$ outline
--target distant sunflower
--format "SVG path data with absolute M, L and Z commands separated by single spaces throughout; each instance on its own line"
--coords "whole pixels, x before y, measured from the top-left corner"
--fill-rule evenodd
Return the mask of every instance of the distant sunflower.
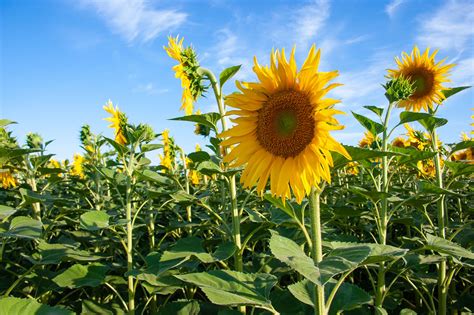
M 445 98 L 443 91 L 448 89 L 441 84 L 451 81 L 447 78 L 449 75 L 449 71 L 455 64 L 449 64 L 443 65 L 445 59 L 436 63 L 434 59 L 438 51 L 437 50 L 430 56 L 428 47 L 421 56 L 419 49 L 415 46 L 410 56 L 405 52 L 402 53 L 402 59 L 396 58 L 398 69 L 388 69 L 389 77 L 396 78 L 402 76 L 411 81 L 414 85 L 415 90 L 412 95 L 408 99 L 398 102 L 398 106 L 412 111 L 419 112 L 422 108 L 426 111 L 433 108 L 433 104 L 440 104 Z
M 330 136 L 329 131 L 344 129 L 332 115 L 343 113 L 332 108 L 339 100 L 322 97 L 339 84 L 326 85 L 338 75 L 338 71 L 326 72 L 318 72 L 320 53 L 313 45 L 300 71 L 297 68 L 293 49 L 288 62 L 284 50 L 271 53 L 271 67 L 259 65 L 254 57 L 254 70 L 260 82 L 236 82 L 237 86 L 241 92 L 230 94 L 226 99 L 227 105 L 239 109 L 228 113 L 239 116 L 233 120 L 235 126 L 220 134 L 224 139 L 221 146 L 228 147 L 233 146 L 229 154 L 224 157 L 224 161 L 234 166 L 246 165 L 240 180 L 246 188 L 257 185 L 257 191 L 262 194 L 269 179 L 272 194 L 283 198 L 290 198 L 292 191 L 298 203 L 310 192 L 312 186 L 316 186 L 323 180 L 331 182 L 330 168 L 333 164 L 331 150 L 350 158 L 343 146 Z
M 371 148 L 375 142 L 379 140 L 379 138 L 373 135 L 370 131 L 366 131 L 364 134 L 364 136 L 359 142 L 359 147 L 364 148 Z
M 108 127 L 115 129 L 115 141 L 122 145 L 126 145 L 127 141 L 124 134 L 124 126 L 127 121 L 125 114 L 121 112 L 116 105 L 115 109 L 110 99 L 103 108 L 107 112 L 113 116 L 104 119 L 112 123 Z
M 419 176 L 429 178 L 434 178 L 436 175 L 436 168 L 433 159 L 429 159 L 427 160 L 421 160 L 417 162 L 417 167 L 419 175 Z M 440 159 L 441 168 L 444 164 L 444 163 L 443 159 Z
M 408 147 L 409 146 L 416 148 L 420 150 L 424 150 L 424 148 L 430 145 L 430 141 L 429 136 L 428 134 L 417 130 L 414 130 L 409 124 L 405 123 L 404 126 L 407 131 L 407 134 L 408 138 L 406 143 Z
M 9 169 L 0 169 L 0 178 L 1 186 L 5 189 L 7 189 L 11 187 L 16 187 L 16 181 L 11 172 Z
M 72 169 L 71 168 L 70 174 L 74 176 L 77 176 L 82 179 L 85 177 L 83 167 L 84 162 L 84 158 L 82 155 L 78 154 L 74 154 L 73 158 Z
M 171 153 L 171 141 L 169 135 L 169 130 L 165 129 L 162 134 L 163 140 L 163 155 L 159 155 L 160 159 L 160 163 L 161 165 L 167 167 L 165 168 L 171 169 L 172 168 L 173 160 Z
M 391 144 L 394 147 L 398 147 L 403 148 L 410 145 L 409 144 L 408 141 L 402 137 L 398 137 L 394 139 Z
M 178 36 L 175 38 L 168 36 L 168 47 L 163 47 L 169 56 L 179 62 L 179 63 L 172 68 L 175 72 L 175 76 L 181 80 L 181 85 L 183 89 L 182 96 L 182 104 L 180 109 L 185 111 L 185 115 L 191 115 L 193 111 L 193 107 L 194 103 L 204 90 L 204 88 L 201 83 L 201 77 L 198 73 L 199 63 L 195 52 L 192 47 L 183 48 L 183 43 L 184 37 L 179 40 Z

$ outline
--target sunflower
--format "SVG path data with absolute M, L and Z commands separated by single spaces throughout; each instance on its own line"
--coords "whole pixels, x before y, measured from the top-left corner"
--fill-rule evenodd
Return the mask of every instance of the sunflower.
M 10 170 L 6 169 L 0 169 L 0 178 L 1 186 L 5 189 L 7 189 L 11 187 L 16 187 L 16 181 L 12 174 Z
M 417 167 L 419 175 L 419 176 L 429 178 L 434 178 L 436 175 L 436 168 L 433 159 L 429 159 L 427 160 L 421 160 L 417 162 Z M 444 163 L 443 159 L 440 159 L 440 163 L 441 167 L 445 164 Z
M 350 162 L 346 165 L 345 172 L 346 170 L 346 174 L 353 175 L 358 175 L 359 173 L 359 167 L 357 162 Z
M 85 177 L 83 167 L 84 162 L 84 158 L 82 155 L 78 154 L 74 154 L 73 158 L 72 169 L 71 168 L 70 174 L 74 176 L 77 176 L 82 179 Z
M 183 90 L 182 95 L 182 104 L 180 109 L 185 111 L 185 115 L 191 115 L 193 111 L 193 104 L 205 89 L 200 82 L 202 78 L 197 71 L 199 67 L 196 55 L 192 47 L 183 48 L 183 43 L 184 37 L 179 40 L 178 36 L 175 38 L 168 36 L 168 47 L 163 47 L 169 56 L 179 62 L 179 63 L 172 68 L 175 72 L 175 77 L 180 79 Z
M 171 141 L 169 135 L 169 130 L 165 129 L 162 134 L 163 140 L 163 155 L 159 155 L 161 165 L 166 167 L 166 168 L 170 169 L 172 168 L 173 160 L 171 154 Z
M 291 190 L 299 204 L 310 191 L 312 186 L 316 186 L 323 180 L 331 182 L 330 168 L 333 164 L 331 150 L 350 158 L 345 148 L 329 135 L 329 131 L 343 128 L 332 115 L 343 113 L 332 108 L 339 100 L 322 97 L 339 84 L 326 84 L 339 75 L 337 71 L 327 72 L 318 72 L 320 53 L 313 45 L 300 71 L 298 72 L 293 49 L 288 62 L 284 50 L 272 52 L 270 60 L 271 66 L 260 66 L 255 56 L 253 69 L 260 82 L 235 82 L 240 92 L 229 95 L 225 100 L 228 105 L 237 109 L 228 113 L 239 116 L 232 120 L 235 124 L 232 128 L 221 133 L 223 147 L 231 147 L 229 154 L 224 157 L 224 161 L 234 167 L 246 165 L 241 177 L 241 182 L 244 187 L 257 186 L 258 193 L 262 194 L 269 179 L 271 194 L 281 197 L 283 201 L 291 196 Z
M 103 108 L 107 112 L 113 116 L 103 119 L 112 123 L 108 127 L 115 129 L 115 141 L 122 145 L 126 145 L 127 141 L 124 135 L 124 126 L 127 121 L 125 114 L 120 111 L 118 107 L 114 107 L 110 99 Z
M 437 50 L 430 56 L 428 47 L 421 56 L 419 49 L 415 46 L 410 56 L 403 51 L 401 61 L 397 56 L 396 61 L 399 69 L 388 69 L 390 79 L 402 76 L 411 81 L 414 85 L 414 92 L 408 99 L 399 101 L 397 106 L 413 111 L 418 112 L 423 108 L 426 111 L 433 108 L 433 104 L 440 104 L 445 98 L 443 91 L 448 89 L 441 84 L 451 81 L 447 77 L 451 68 L 454 67 L 454 64 L 449 64 L 443 65 L 445 59 L 436 63 L 434 59 L 438 51 Z
M 373 135 L 370 131 L 368 131 L 364 133 L 364 137 L 359 141 L 359 147 L 364 148 L 371 148 L 376 141 L 380 141 L 378 137 Z
M 402 137 L 398 137 L 394 139 L 391 144 L 394 147 L 398 147 L 403 148 L 410 145 L 409 144 L 408 141 Z
M 409 124 L 405 123 L 404 126 L 407 131 L 408 140 L 407 141 L 407 146 L 409 146 L 419 149 L 417 150 L 422 150 L 427 146 L 429 146 L 430 142 L 430 136 L 426 133 L 416 130 L 413 129 Z M 439 140 L 437 144 L 440 144 Z

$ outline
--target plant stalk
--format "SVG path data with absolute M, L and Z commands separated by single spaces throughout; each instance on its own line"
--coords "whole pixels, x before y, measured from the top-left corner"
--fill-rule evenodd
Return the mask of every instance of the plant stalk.
M 313 187 L 310 194 L 309 199 L 310 212 L 311 230 L 312 247 L 311 248 L 312 257 L 316 266 L 322 261 L 322 240 L 320 212 L 320 197 L 321 191 Z M 315 285 L 315 298 L 314 315 L 326 315 L 324 293 L 324 285 Z

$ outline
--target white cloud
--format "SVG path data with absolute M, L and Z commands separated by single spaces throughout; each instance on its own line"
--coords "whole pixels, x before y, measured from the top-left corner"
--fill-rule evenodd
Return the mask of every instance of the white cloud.
M 457 62 L 455 67 L 453 68 L 451 78 L 450 76 L 451 85 L 458 86 L 474 85 L 474 56 L 469 58 L 463 59 Z
M 416 39 L 421 46 L 428 46 L 445 50 L 450 50 L 454 49 L 458 51 L 463 51 L 467 48 L 472 48 L 474 37 L 474 2 L 470 0 L 466 1 L 457 1 L 453 0 L 447 2 L 431 15 L 425 15 L 420 18 L 420 24 L 421 30 Z
M 302 50 L 306 50 L 310 43 L 315 40 L 317 34 L 324 26 L 330 14 L 330 5 L 329 0 L 314 0 L 309 4 L 302 7 L 295 12 L 294 20 L 292 24 L 296 31 L 296 37 L 298 46 L 300 46 Z
M 187 14 L 173 10 L 159 10 L 152 8 L 149 1 L 145 0 L 79 0 L 84 7 L 93 8 L 104 20 L 110 29 L 115 33 L 125 38 L 128 42 L 132 42 L 138 40 L 145 42 L 152 40 L 162 32 L 180 25 L 186 21 Z
M 145 84 L 139 85 L 133 89 L 133 92 L 144 93 L 151 95 L 159 94 L 163 94 L 168 92 L 170 90 L 166 89 L 159 89 L 156 87 L 155 87 L 153 83 L 150 82 Z
M 385 12 L 387 13 L 390 18 L 393 18 L 397 10 L 400 6 L 402 4 L 407 1 L 405 0 L 393 0 L 388 4 L 387 4 L 385 8 Z

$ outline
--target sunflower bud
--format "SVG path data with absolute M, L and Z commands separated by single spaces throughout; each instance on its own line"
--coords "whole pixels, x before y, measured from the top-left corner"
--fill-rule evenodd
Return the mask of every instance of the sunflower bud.
M 82 145 L 85 147 L 91 144 L 92 134 L 90 130 L 90 126 L 86 124 L 81 127 L 80 135 L 79 137 Z
M 28 133 L 26 136 L 26 142 L 27 146 L 31 149 L 42 149 L 43 147 L 43 138 L 37 133 Z
M 407 79 L 401 76 L 391 80 L 384 85 L 383 86 L 386 91 L 385 95 L 387 99 L 388 99 L 390 103 L 406 100 L 412 95 L 415 90 L 414 83 Z

